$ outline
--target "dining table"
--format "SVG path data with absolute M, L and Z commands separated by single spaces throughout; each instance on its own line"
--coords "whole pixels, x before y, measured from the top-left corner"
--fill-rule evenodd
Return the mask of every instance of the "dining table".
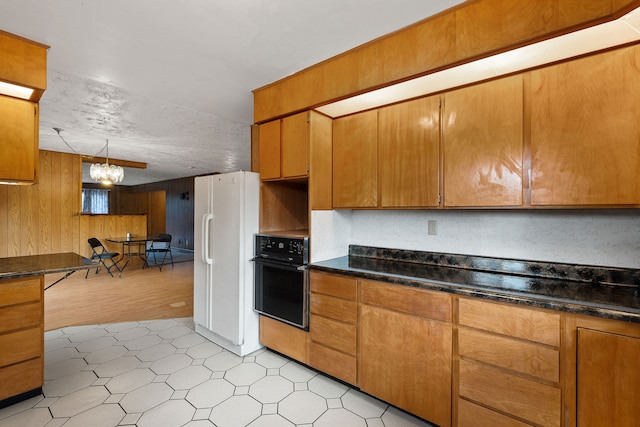
M 119 266 L 121 273 L 129 263 L 132 257 L 139 257 L 144 262 L 143 266 L 147 265 L 146 253 L 147 243 L 153 241 L 158 237 L 149 235 L 139 236 L 128 235 L 121 237 L 110 237 L 105 240 L 109 242 L 120 244 L 122 248 L 121 252 L 121 256 L 116 262 Z M 126 261 L 121 266 L 120 264 L 126 258 Z

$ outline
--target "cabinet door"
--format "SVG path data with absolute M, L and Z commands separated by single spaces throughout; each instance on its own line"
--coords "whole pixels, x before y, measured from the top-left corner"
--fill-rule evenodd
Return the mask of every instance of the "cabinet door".
M 36 182 L 38 159 L 38 105 L 32 102 L 0 95 L 0 181 L 31 183 Z
M 620 427 L 637 425 L 640 418 L 640 408 L 638 404 L 640 397 L 640 370 L 638 370 L 638 360 L 640 360 L 640 339 L 586 329 L 578 327 L 577 382 L 577 423 L 578 427 L 601 426 L 613 426 Z
M 443 119 L 444 205 L 451 207 L 467 206 L 471 207 L 518 206 L 522 205 L 523 128 L 523 90 L 522 75 L 517 75 L 449 92 L 444 95 Z
M 308 188 L 309 196 L 309 210 L 332 210 L 332 119 L 314 111 L 309 112 L 310 129 L 309 136 L 309 184 Z
M 640 104 L 637 99 L 640 87 L 640 47 L 633 46 L 533 71 L 531 75 L 531 205 L 577 205 L 640 204 Z
M 427 206 L 431 207 L 439 205 L 439 144 L 440 126 L 439 111 L 440 99 L 434 96 L 398 104 L 380 109 L 378 119 L 378 134 L 380 197 L 380 207 L 416 207 Z
M 452 332 L 451 324 L 431 320 L 362 304 L 360 314 L 360 336 L 359 385 L 362 390 L 443 427 L 451 424 L 451 386 Z
M 282 177 L 286 178 L 302 176 L 307 176 L 308 172 L 309 158 L 309 121 L 308 123 L 309 112 L 306 111 L 301 113 L 286 117 L 282 119 Z
M 259 172 L 261 180 L 280 178 L 281 174 L 281 124 L 280 119 L 265 123 L 259 126 L 259 162 L 260 168 Z
M 333 208 L 377 207 L 377 111 L 373 110 L 333 120 Z

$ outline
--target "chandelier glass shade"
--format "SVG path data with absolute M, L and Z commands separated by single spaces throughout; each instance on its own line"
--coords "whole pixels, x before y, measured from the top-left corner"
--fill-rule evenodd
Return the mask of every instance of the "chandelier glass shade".
M 100 183 L 104 185 L 111 185 L 122 181 L 124 177 L 124 170 L 122 167 L 114 165 L 109 165 L 108 160 L 103 164 L 98 163 L 92 164 L 90 168 L 90 174 L 91 178 Z
M 108 141 L 107 139 L 106 150 L 106 160 L 105 164 L 97 163 L 92 164 L 90 168 L 90 174 L 91 178 L 103 185 L 109 186 L 122 181 L 124 177 L 124 170 L 121 166 L 111 165 L 109 164 L 108 153 Z

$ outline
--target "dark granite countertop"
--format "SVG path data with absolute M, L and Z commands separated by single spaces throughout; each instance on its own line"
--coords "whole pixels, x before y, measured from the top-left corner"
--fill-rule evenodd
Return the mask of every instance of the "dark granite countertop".
M 549 309 L 640 323 L 640 297 L 638 291 L 640 284 L 640 270 L 553 263 L 415 251 L 398 250 L 357 246 L 350 246 L 349 256 L 312 263 L 309 268 L 382 281 L 492 300 L 532 306 Z
M 52 273 L 65 272 L 90 268 L 94 265 L 91 261 L 75 253 L 70 252 L 66 253 L 60 253 L 0 258 L 0 279 L 6 279 L 33 276 Z

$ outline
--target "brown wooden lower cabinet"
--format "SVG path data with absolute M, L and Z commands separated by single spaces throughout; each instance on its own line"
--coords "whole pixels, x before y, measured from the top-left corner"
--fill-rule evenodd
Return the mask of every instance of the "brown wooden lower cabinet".
M 357 385 L 357 361 L 356 357 L 317 343 L 312 341 L 309 344 L 309 365 L 327 374 L 353 385 Z
M 260 316 L 260 342 L 265 346 L 301 362 L 306 364 L 308 363 L 307 350 L 307 332 L 301 329 L 273 319 L 264 316 Z
M 310 288 L 309 365 L 326 373 L 353 385 L 357 384 L 357 351 L 358 321 L 357 290 L 357 282 L 355 278 L 317 272 L 310 272 Z
M 38 389 L 43 386 L 44 376 L 44 319 L 43 276 L 0 280 L 0 400 L 6 399 Z
M 463 427 L 556 427 L 636 426 L 640 417 L 640 324 L 505 303 L 501 303 L 383 282 L 311 271 L 310 332 L 261 316 L 261 340 L 264 345 L 355 386 L 363 391 L 442 427 L 453 425 Z M 22 369 L 22 363 L 12 365 L 11 369 Z
M 577 328 L 577 426 L 582 427 L 610 426 L 623 427 L 637 426 L 640 421 L 640 338 L 583 328 Z
M 360 307 L 359 330 L 360 349 L 358 370 L 359 374 L 359 385 L 362 390 L 387 402 L 443 427 L 451 425 L 452 324 L 446 321 L 427 318 L 415 314 L 414 309 L 424 309 L 422 302 L 437 301 L 445 306 L 436 311 L 451 313 L 451 301 L 449 295 L 370 281 L 360 281 Z M 394 309 L 387 308 L 385 302 Z
M 457 403 L 457 413 L 458 425 L 463 426 L 486 427 L 531 427 L 531 424 L 519 421 L 507 416 L 482 406 L 473 403 L 464 399 L 458 398 Z
M 479 403 L 494 410 L 529 422 L 535 425 L 548 426 L 561 426 L 561 389 L 522 377 L 478 363 L 461 360 L 459 369 L 459 395 L 471 401 Z
M 559 313 L 551 311 L 460 297 L 458 305 L 457 366 L 457 385 L 458 393 L 456 417 L 458 427 L 477 426 L 475 418 L 481 414 L 486 418 L 493 420 L 495 426 L 562 426 L 562 393 L 560 379 L 561 351 L 561 318 Z

